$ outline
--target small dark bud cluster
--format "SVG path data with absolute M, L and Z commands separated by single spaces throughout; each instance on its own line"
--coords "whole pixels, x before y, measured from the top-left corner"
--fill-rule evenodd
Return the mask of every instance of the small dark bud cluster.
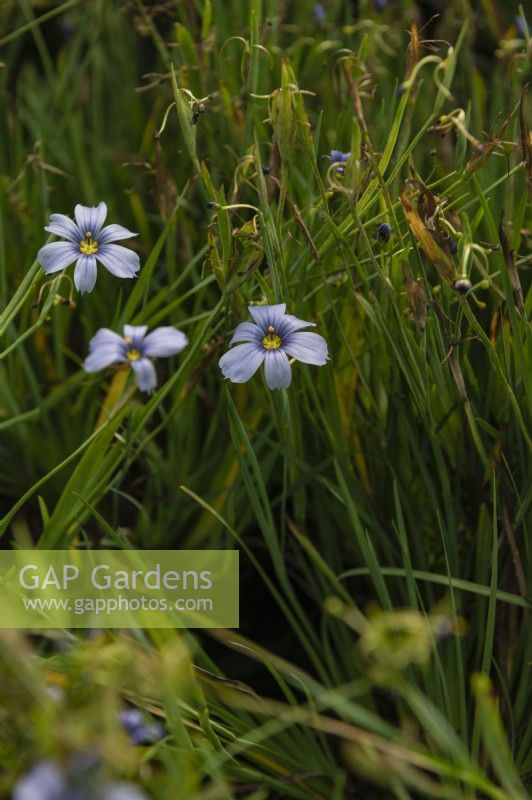
M 391 234 L 391 226 L 387 223 L 382 223 L 378 226 L 377 233 L 377 240 L 385 243 L 389 241 Z
M 198 121 L 200 116 L 206 111 L 206 107 L 204 103 L 199 103 L 196 107 L 192 115 L 191 122 L 192 125 L 196 125 Z
M 468 278 L 462 277 L 457 280 L 454 284 L 454 288 L 456 292 L 462 295 L 467 295 L 470 290 L 471 290 L 472 286 L 471 282 Z

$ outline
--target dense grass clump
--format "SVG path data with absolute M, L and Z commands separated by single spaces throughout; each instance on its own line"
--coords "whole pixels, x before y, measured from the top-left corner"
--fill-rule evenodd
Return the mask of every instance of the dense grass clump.
M 36 800 L 56 781 L 65 797 L 150 798 L 157 800 L 229 798 L 523 800 L 531 786 L 530 648 L 527 570 L 530 555 L 532 371 L 530 365 L 532 140 L 529 128 L 532 31 L 523 6 L 493 0 L 313 2 L 195 0 L 190 2 L 4 0 L 0 5 L 0 527 L 4 548 L 240 549 L 241 628 L 200 632 L 169 630 L 0 632 L 0 796 L 26 800 L 23 781 L 33 781 Z M 249 319 L 248 306 L 282 304 L 327 341 L 329 360 L 323 365 L 293 362 L 289 389 L 269 389 L 262 367 L 244 383 L 225 381 L 218 364 L 237 325 Z M 72 266 L 46 276 L 36 254 L 53 237 L 44 231 L 53 212 L 73 216 L 75 205 L 94 206 L 106 202 L 108 219 L 140 234 L 124 244 L 140 256 L 139 276 L 123 280 L 99 265 L 95 288 L 82 294 L 75 289 Z M 129 367 L 142 353 L 95 373 L 82 369 L 91 341 L 101 327 L 120 332 L 126 324 L 179 328 L 189 341 L 181 353 L 157 360 L 154 393 L 141 392 Z

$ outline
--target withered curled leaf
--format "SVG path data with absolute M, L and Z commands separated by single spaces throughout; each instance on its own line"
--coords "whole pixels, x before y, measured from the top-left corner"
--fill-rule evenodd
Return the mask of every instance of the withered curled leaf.
M 420 217 L 426 226 L 427 222 L 433 219 L 437 211 L 438 205 L 437 199 L 431 191 L 427 187 L 423 187 L 423 189 L 420 193 L 418 198 L 417 207 Z
M 472 156 L 467 163 L 465 167 L 465 174 L 469 175 L 477 171 L 486 161 L 498 145 L 502 144 L 502 137 L 511 119 L 521 104 L 517 104 L 504 121 L 494 136 L 490 138 L 485 142 L 479 145 L 475 150 Z
M 428 304 L 427 293 L 420 278 L 415 280 L 409 267 L 406 263 L 404 267 L 406 294 L 413 316 L 417 326 L 421 331 L 425 330 L 427 318 Z
M 401 193 L 401 199 L 406 219 L 413 234 L 427 257 L 436 267 L 444 279 L 453 286 L 457 278 L 457 270 L 453 259 L 439 244 L 434 235 L 435 231 L 432 231 L 427 228 L 416 210 L 412 205 L 406 192 Z
M 528 190 L 531 201 L 532 199 L 532 133 L 527 126 L 524 113 L 524 97 L 528 90 L 528 83 L 522 88 L 519 106 L 520 130 L 520 134 L 525 173 Z

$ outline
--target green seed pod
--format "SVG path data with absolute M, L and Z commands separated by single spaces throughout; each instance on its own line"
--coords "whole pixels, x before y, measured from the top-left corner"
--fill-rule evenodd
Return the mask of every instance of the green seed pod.
M 300 153 L 302 149 L 312 155 L 313 149 L 311 131 L 302 96 L 296 82 L 294 74 L 289 62 L 285 59 L 282 66 L 282 79 L 281 88 L 272 94 L 270 116 L 276 140 L 282 159 L 287 162 L 294 158 L 296 149 Z

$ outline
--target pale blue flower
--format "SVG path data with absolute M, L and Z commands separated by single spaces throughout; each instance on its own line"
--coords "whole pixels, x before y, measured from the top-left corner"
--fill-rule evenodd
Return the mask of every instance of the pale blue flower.
M 321 3 L 315 3 L 313 10 L 313 15 L 315 23 L 320 26 L 326 22 L 326 11 L 324 7 Z
M 17 781 L 13 789 L 12 800 L 147 800 L 145 793 L 134 784 L 127 782 L 114 782 L 102 781 L 95 773 L 87 774 L 70 769 L 63 769 L 57 762 L 49 760 L 39 762 L 28 772 Z
M 86 207 L 78 204 L 75 208 L 75 222 L 63 214 L 52 214 L 49 225 L 44 230 L 61 237 L 66 241 L 55 242 L 44 245 L 38 252 L 38 259 L 47 275 L 63 270 L 75 261 L 74 282 L 80 292 L 90 292 L 94 287 L 97 275 L 97 262 L 101 263 L 112 274 L 121 278 L 134 278 L 140 268 L 139 257 L 134 251 L 113 243 L 138 235 L 117 224 L 103 226 L 107 213 L 107 205 L 102 201 L 97 207 Z
M 163 725 L 157 721 L 152 720 L 147 722 L 142 712 L 134 708 L 127 708 L 120 711 L 120 720 L 129 737 L 132 744 L 137 745 L 149 745 L 154 743 L 165 737 L 166 733 Z
M 182 351 L 189 341 L 184 333 L 171 326 L 160 327 L 147 334 L 148 326 L 140 326 L 124 325 L 123 336 L 107 328 L 101 328 L 89 342 L 89 354 L 83 365 L 85 372 L 96 372 L 112 364 L 121 363 L 128 363 L 134 371 L 139 388 L 143 391 L 152 392 L 156 386 L 157 380 L 155 368 L 151 360 L 152 357 L 169 357 Z
M 529 31 L 527 22 L 525 18 L 518 14 L 519 15 L 515 15 L 514 19 L 517 30 L 518 38 L 527 39 L 529 35 Z
M 55 763 L 51 761 L 41 761 L 35 765 L 32 769 L 18 780 L 14 788 L 13 795 L 13 800 L 62 800 L 66 795 L 65 779 L 63 773 Z
M 351 154 L 350 152 L 345 152 L 338 150 L 334 149 L 329 152 L 327 156 L 331 161 L 333 163 L 345 163 L 350 158 Z
M 337 175 L 341 175 L 345 174 L 345 166 L 343 166 L 348 160 L 352 154 L 349 152 L 344 152 L 339 150 L 333 149 L 328 153 L 326 157 L 334 164 L 339 164 L 342 166 L 337 166 L 335 171 Z
M 287 388 L 291 381 L 291 368 L 288 357 L 292 357 L 304 363 L 321 366 L 325 364 L 328 358 L 327 344 L 324 338 L 316 333 L 300 332 L 302 328 L 314 327 L 314 323 L 304 321 L 286 313 L 286 303 L 276 305 L 247 306 L 254 322 L 248 321 L 238 325 L 229 344 L 245 342 L 233 348 L 223 355 L 219 362 L 224 377 L 235 383 L 244 383 L 250 379 L 264 361 L 265 380 L 270 389 L 278 389 Z
M 104 786 L 104 793 L 93 800 L 147 800 L 147 795 L 135 785 L 129 782 L 113 782 Z

